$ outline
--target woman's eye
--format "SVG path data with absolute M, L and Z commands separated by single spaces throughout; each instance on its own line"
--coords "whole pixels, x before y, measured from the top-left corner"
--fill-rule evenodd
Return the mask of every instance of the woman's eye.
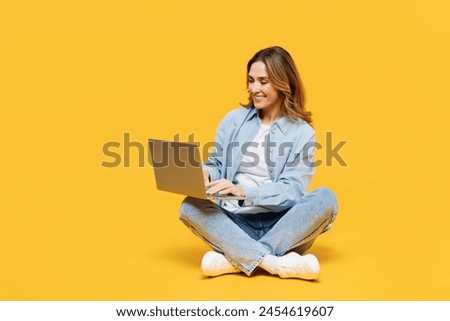
M 261 84 L 264 85 L 268 83 L 268 81 L 261 81 Z

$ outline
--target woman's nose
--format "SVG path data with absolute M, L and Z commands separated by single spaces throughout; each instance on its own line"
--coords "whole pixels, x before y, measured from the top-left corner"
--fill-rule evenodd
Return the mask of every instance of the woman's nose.
M 252 93 L 256 93 L 260 90 L 260 86 L 258 84 L 254 83 L 249 86 L 249 91 Z

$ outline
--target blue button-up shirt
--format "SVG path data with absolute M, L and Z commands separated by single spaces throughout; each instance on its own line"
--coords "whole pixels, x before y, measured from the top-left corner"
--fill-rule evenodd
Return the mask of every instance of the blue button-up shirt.
M 251 187 L 241 186 L 246 191 L 246 200 L 242 206 L 255 205 L 273 207 L 275 211 L 280 211 L 291 207 L 297 203 L 303 195 L 307 193 L 314 171 L 314 155 L 315 133 L 312 127 L 301 119 L 297 120 L 286 117 L 282 117 L 276 121 L 272 123 L 265 148 L 267 165 L 272 182 L 264 184 L 258 187 Z M 212 181 L 223 178 L 235 183 L 234 178 L 250 141 L 251 143 L 259 129 L 257 109 L 241 107 L 228 113 L 218 126 L 215 139 L 215 147 L 208 160 L 203 166 L 209 173 Z

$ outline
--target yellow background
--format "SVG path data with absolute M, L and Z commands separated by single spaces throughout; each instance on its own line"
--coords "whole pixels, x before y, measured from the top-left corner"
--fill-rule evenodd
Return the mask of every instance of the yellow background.
M 0 139 L 0 300 L 446 300 L 450 299 L 450 226 L 448 144 L 449 134 L 450 2 L 446 0 L 292 1 L 62 1 L 1 1 L 0 5 Z M 307 90 L 308 108 L 313 112 L 318 141 L 324 144 L 325 132 L 332 131 L 334 143 L 348 141 L 340 153 L 349 166 L 319 166 L 312 187 L 327 185 L 337 192 L 341 210 L 332 231 L 322 236 L 311 250 L 321 260 L 322 274 L 319 282 L 280 279 L 260 272 L 249 278 L 239 274 L 204 280 L 200 274 L 199 263 L 207 247 L 178 221 L 178 208 L 183 196 L 156 191 L 151 166 L 138 167 L 136 147 L 132 151 L 131 167 L 103 168 L 100 163 L 112 160 L 102 154 L 102 145 L 109 141 L 123 142 L 124 133 L 145 145 L 148 137 L 171 139 L 177 132 L 184 141 L 192 132 L 201 143 L 212 140 L 217 124 L 227 111 L 246 101 L 245 64 L 258 49 L 278 44 L 290 51 L 296 61 Z M 324 159 L 323 149 L 316 156 Z

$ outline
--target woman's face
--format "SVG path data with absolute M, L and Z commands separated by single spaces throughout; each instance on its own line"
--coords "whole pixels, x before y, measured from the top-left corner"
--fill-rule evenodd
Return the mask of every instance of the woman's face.
M 278 111 L 281 110 L 282 97 L 277 89 L 274 88 L 270 81 L 267 73 L 265 64 L 261 61 L 257 61 L 251 65 L 250 70 L 248 76 L 248 90 L 251 96 L 254 105 L 258 110 L 262 109 L 266 112 L 274 110 Z

